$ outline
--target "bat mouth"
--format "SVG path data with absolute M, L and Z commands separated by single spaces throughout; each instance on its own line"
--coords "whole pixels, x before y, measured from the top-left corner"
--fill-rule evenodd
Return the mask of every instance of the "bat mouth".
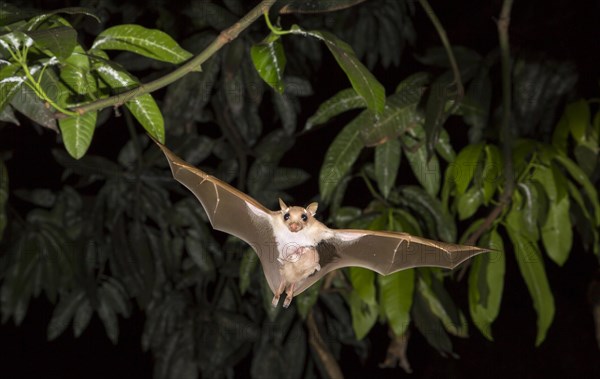
M 298 231 L 302 230 L 302 225 L 298 223 L 291 223 L 288 225 L 288 229 L 292 232 L 300 232 Z

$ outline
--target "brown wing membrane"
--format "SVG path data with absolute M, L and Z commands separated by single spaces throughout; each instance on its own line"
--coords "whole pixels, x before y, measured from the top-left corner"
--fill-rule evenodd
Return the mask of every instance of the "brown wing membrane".
M 453 244 L 430 240 L 402 233 L 360 230 L 335 230 L 336 238 L 330 240 L 319 249 L 321 260 L 321 270 L 310 277 L 298 287 L 295 293 L 299 294 L 326 274 L 338 268 L 354 266 L 366 268 L 383 275 L 387 275 L 401 270 L 417 267 L 439 267 L 452 269 L 473 256 L 489 251 L 478 247 Z
M 363 267 L 385 275 L 401 270 L 415 267 L 428 266 L 441 267 L 451 269 L 468 259 L 487 250 L 476 247 L 458 245 L 435 241 L 400 233 L 360 230 L 332 230 L 324 227 L 323 235 L 334 236 L 322 242 L 317 246 L 321 269 L 298 284 L 294 292 L 294 296 L 301 293 L 329 272 L 339 268 L 353 266 Z M 270 211 L 254 199 L 224 182 L 186 163 L 164 146 L 157 142 L 169 162 L 174 178 L 185 186 L 198 198 L 206 212 L 213 228 L 233 235 L 250 244 L 260 258 L 264 273 L 271 289 L 275 294 L 281 282 L 276 244 L 269 218 L 276 213 Z
M 270 287 L 274 292 L 279 284 L 280 276 L 277 260 L 276 245 L 269 221 L 268 216 L 271 212 L 256 200 L 226 183 L 190 165 L 178 157 L 163 145 L 157 142 L 167 158 L 174 178 L 190 190 L 198 199 L 202 205 L 214 229 L 236 236 L 252 246 L 259 257 L 266 277 Z M 250 207 L 255 207 L 253 212 Z

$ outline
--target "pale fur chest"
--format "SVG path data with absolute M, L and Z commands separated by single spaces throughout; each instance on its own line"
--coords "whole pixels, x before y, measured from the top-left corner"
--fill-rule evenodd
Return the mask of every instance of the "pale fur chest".
M 297 249 L 301 247 L 314 247 L 319 243 L 322 238 L 319 238 L 318 233 L 311 232 L 311 228 L 307 228 L 295 233 L 284 227 L 285 228 L 273 228 L 275 238 L 279 255 L 280 258 L 284 258 L 294 254 Z

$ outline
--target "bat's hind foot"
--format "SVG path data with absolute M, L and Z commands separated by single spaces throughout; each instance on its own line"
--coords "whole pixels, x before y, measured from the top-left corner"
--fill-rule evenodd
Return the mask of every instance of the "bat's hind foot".
M 280 297 L 281 296 L 277 295 L 275 296 L 274 296 L 272 301 L 272 305 L 275 309 L 277 307 L 280 299 Z
M 288 308 L 293 298 L 294 291 L 295 287 L 295 283 L 292 283 L 286 290 L 286 297 L 284 301 L 283 306 L 284 308 Z

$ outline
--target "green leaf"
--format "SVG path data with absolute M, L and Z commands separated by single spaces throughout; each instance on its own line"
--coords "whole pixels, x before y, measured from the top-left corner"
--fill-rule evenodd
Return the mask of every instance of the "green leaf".
M 153 98 L 150 94 L 143 94 L 145 95 L 139 96 L 132 100 L 126 102 L 125 105 L 133 115 L 149 134 L 160 142 L 164 144 L 164 122 L 161 111 Z
M 291 168 L 287 168 L 281 167 L 274 172 L 271 179 L 270 188 L 273 190 L 286 190 L 297 186 L 303 183 L 310 178 L 310 174 L 305 171 L 301 169 Z
M 340 182 L 350 169 L 358 157 L 364 145 L 363 144 L 360 135 L 362 124 L 359 116 L 347 125 L 344 128 L 336 137 L 329 147 L 326 153 L 319 177 L 319 183 L 321 196 L 324 202 L 329 202 L 333 193 Z
M 206 245 L 206 241 L 202 240 L 202 237 L 198 231 L 194 229 L 189 231 L 185 239 L 185 244 L 187 252 L 203 274 L 206 275 L 212 274 L 215 270 L 214 263 L 212 258 Z
M 524 279 L 533 301 L 533 304 L 537 314 L 537 329 L 536 346 L 538 346 L 544 341 L 548 329 L 552 323 L 554 317 L 555 309 L 554 299 L 547 279 L 541 254 L 536 243 L 529 240 L 521 234 L 519 230 L 515 230 L 512 226 L 508 225 L 506 229 L 513 244 L 515 253 L 520 271 Z
M 574 153 L 576 160 L 580 167 L 588 177 L 593 177 L 597 166 L 600 162 L 599 154 L 600 149 L 595 142 L 589 142 L 587 140 L 584 144 L 578 145 L 574 148 Z
M 379 275 L 377 276 L 380 294 L 380 304 L 382 308 L 382 313 L 386 318 L 396 336 L 402 335 L 407 329 L 410 322 L 410 310 L 412 306 L 413 299 L 415 270 L 410 269 L 401 271 L 385 276 Z
M 366 0 L 346 0 L 326 1 L 304 0 L 288 0 L 283 7 L 279 10 L 279 14 L 304 13 L 308 13 L 308 14 L 329 12 L 336 11 L 348 8 L 365 1 Z
M 569 126 L 569 130 L 575 141 L 579 144 L 584 143 L 587 139 L 586 133 L 590 123 L 591 116 L 589 106 L 586 100 L 582 99 L 568 105 L 565 110 L 565 115 L 568 121 Z
M 499 313 L 504 284 L 505 264 L 505 260 L 503 240 L 495 228 L 485 237 L 487 240 L 486 246 L 496 251 L 491 253 L 479 255 L 473 258 L 473 264 L 470 270 L 468 282 L 469 288 L 469 307 L 472 319 L 475 325 L 488 340 L 493 340 L 491 329 L 491 325 L 495 320 Z
M 447 353 L 455 356 L 452 351 L 452 343 L 441 322 L 433 313 L 424 297 L 419 291 L 415 291 L 414 298 L 414 303 L 412 309 L 412 314 L 415 325 L 428 342 L 431 345 L 439 351 L 445 357 Z
M 71 27 L 66 26 L 54 27 L 56 28 L 34 30 L 26 33 L 29 37 L 33 39 L 36 45 L 43 51 L 50 56 L 54 56 L 62 62 L 72 54 L 73 50 L 77 44 L 77 31 Z
M 295 298 L 295 302 L 298 312 L 301 316 L 303 320 L 306 320 L 308 314 L 318 300 L 319 294 L 323 281 L 318 281 L 306 290 L 301 294 Z
M 571 197 L 575 202 L 576 206 L 573 207 L 571 212 L 574 218 L 574 223 L 580 231 L 582 237 L 582 242 L 587 249 L 591 244 L 591 249 L 596 255 L 600 254 L 600 230 L 593 225 L 593 217 L 590 213 L 587 205 L 579 189 L 570 181 L 568 181 L 568 187 Z
M 81 95 L 88 94 L 95 94 L 97 90 L 97 85 L 95 77 L 90 73 L 91 69 L 90 60 L 87 54 L 79 44 L 74 48 L 73 52 L 65 61 L 60 73 L 60 78 L 66 83 L 68 87 L 76 93 Z
M 89 324 L 90 321 L 93 314 L 93 309 L 90 303 L 86 298 L 83 302 L 79 307 L 76 312 L 73 319 L 73 326 L 74 335 L 77 339 Z
M 374 161 L 375 167 L 375 173 L 380 191 L 386 199 L 395 183 L 400 164 L 401 156 L 401 142 L 397 139 L 392 139 L 375 148 L 375 157 Z
M 16 117 L 14 113 L 14 109 L 10 106 L 6 106 L 1 110 L 0 111 L 0 121 L 2 122 L 11 123 L 15 125 L 20 125 L 19 121 Z
M 243 255 L 240 265 L 240 269 L 239 276 L 240 274 L 239 286 L 241 294 L 245 294 L 250 285 L 252 273 L 254 272 L 257 265 L 259 259 L 257 254 L 251 249 L 248 249 Z
M 552 137 L 552 145 L 557 149 L 563 154 L 567 154 L 568 141 L 569 131 L 569 121 L 566 114 L 564 112 L 554 130 Z
M 0 98 L 0 110 L 4 110 L 9 103 L 17 92 L 18 89 L 26 80 L 24 76 L 14 75 L 20 70 L 20 65 L 16 64 L 12 64 L 10 65 L 5 65 L 0 68 L 0 92 L 2 95 Z
M 435 146 L 437 152 L 439 156 L 443 158 L 448 163 L 454 162 L 456 158 L 456 154 L 450 142 L 450 138 L 448 133 L 445 129 L 441 128 L 438 140 Z
M 352 88 L 349 88 L 342 90 L 332 97 L 321 104 L 315 113 L 315 114 L 308 118 L 304 128 L 304 132 L 311 130 L 318 125 L 324 124 L 332 118 L 340 114 L 349 110 L 366 107 L 367 105 L 364 98 L 360 95 Z
M 400 192 L 401 196 L 405 198 L 409 207 L 414 208 L 419 207 L 426 211 L 433 219 L 435 223 L 435 231 L 440 240 L 452 243 L 456 241 L 457 234 L 456 225 L 452 216 L 444 210 L 440 201 L 436 198 L 430 195 L 421 188 L 416 186 L 406 186 L 401 188 Z
M 442 323 L 448 332 L 456 336 L 463 337 L 467 337 L 468 333 L 468 329 L 465 316 L 452 302 L 449 296 L 445 291 L 436 293 L 434 290 L 434 283 L 432 282 L 438 279 L 433 279 L 429 280 L 429 284 L 421 275 L 417 280 L 417 290 L 423 297 L 430 310 Z M 439 283 L 439 287 L 442 288 L 441 283 Z
M 483 131 L 488 123 L 492 94 L 492 86 L 487 69 L 481 68 L 469 85 L 466 90 L 465 95 L 460 107 L 464 121 L 470 126 L 469 135 L 471 142 L 477 142 L 481 141 Z
M 460 220 L 464 220 L 472 216 L 477 210 L 483 201 L 483 193 L 481 189 L 474 187 L 472 187 L 463 194 L 457 197 L 458 200 L 457 205 L 459 217 Z
M 585 174 L 574 162 L 564 155 L 559 154 L 554 157 L 569 173 L 583 188 L 592 204 L 594 208 L 595 216 L 595 225 L 598 226 L 600 225 L 600 203 L 599 203 L 597 190 L 590 180 Z
M 371 270 L 366 269 L 359 267 L 350 267 L 349 270 L 350 277 L 350 281 L 355 291 L 359 296 L 362 300 L 368 303 L 374 303 L 376 299 L 374 279 L 375 279 L 375 272 Z
M 568 181 L 568 190 L 571 197 L 579 206 L 584 216 L 590 223 L 594 223 L 594 218 L 590 212 L 579 189 L 575 185 L 572 181 Z
M 82 14 L 94 18 L 98 23 L 102 23 L 101 18 L 97 15 L 95 10 L 91 8 L 81 7 L 68 7 L 43 12 L 27 10 L 23 13 L 28 16 L 19 19 L 27 19 L 36 16 L 27 22 L 26 26 L 26 30 L 36 30 L 43 23 L 48 19 L 53 16 L 61 13 L 73 15 L 78 15 Z
M 7 224 L 6 206 L 9 194 L 9 180 L 8 173 L 3 161 L 0 161 L 0 241 L 2 241 L 4 231 Z
M 280 37 L 272 33 L 260 43 L 251 47 L 251 55 L 252 61 L 258 73 L 265 82 L 280 93 L 284 92 L 283 74 L 285 69 L 286 61 L 286 57 Z
M 363 300 L 356 291 L 352 291 L 349 295 L 348 300 L 352 317 L 352 326 L 357 340 L 362 340 L 368 333 L 374 325 L 377 320 L 378 316 L 377 304 L 375 302 L 371 303 L 368 303 Z
M 97 310 L 98 315 L 104 325 L 107 335 L 113 344 L 116 344 L 118 340 L 119 329 L 118 328 L 118 321 L 113 308 L 111 308 L 110 301 L 108 298 L 108 294 L 104 291 L 99 291 L 99 304 Z
M 344 70 L 356 92 L 362 96 L 365 100 L 368 108 L 374 112 L 379 113 L 383 111 L 385 104 L 385 90 L 383 86 L 361 62 L 356 56 L 350 45 L 339 39 L 334 35 L 326 31 L 304 31 L 294 24 L 291 31 L 304 35 L 310 35 L 323 41 L 331 52 L 339 65 Z
M 368 146 L 374 146 L 393 138 L 404 135 L 407 132 L 422 140 L 425 144 L 425 134 L 422 124 L 422 117 L 417 109 L 420 98 L 420 93 L 415 92 L 413 88 L 409 87 L 401 91 L 392 95 L 388 98 L 383 111 L 379 114 L 374 114 L 368 110 L 363 112 L 359 117 L 364 118 L 364 127 L 362 128 L 361 135 L 364 143 Z
M 86 152 L 91 142 L 95 128 L 97 116 L 97 112 L 89 112 L 77 117 L 71 117 L 59 120 L 59 125 L 65 146 L 71 156 L 76 159 L 80 159 Z
M 125 106 L 130 110 L 133 115 L 149 134 L 160 142 L 164 144 L 164 120 L 158 106 L 150 94 L 143 94 L 125 102 Z M 119 90 L 128 89 L 140 83 L 128 73 L 103 61 L 95 62 L 94 68 L 100 76 L 112 89 Z
M 28 48 L 33 46 L 34 42 L 31 38 L 24 33 L 20 31 L 13 31 L 13 32 L 1 35 L 0 36 L 0 52 L 4 50 L 8 51 L 5 53 L 3 52 L 2 56 L 6 57 L 10 56 L 9 51 L 16 52 L 22 50 L 26 47 Z
M 32 89 L 27 86 L 19 85 L 16 89 L 10 103 L 15 109 L 33 121 L 45 127 L 53 130 L 57 130 L 56 118 L 52 109 L 46 106 L 46 103 L 37 96 Z
M 541 229 L 542 238 L 543 244 L 548 255 L 554 262 L 561 266 L 565 263 L 571 250 L 573 240 L 572 227 L 569 212 L 570 204 L 568 195 L 556 202 L 551 202 L 546 220 Z
M 456 159 L 451 165 L 452 168 L 450 172 L 451 176 L 446 179 L 454 182 L 456 187 L 457 194 L 459 195 L 463 194 L 466 190 L 473 177 L 485 143 L 481 142 L 481 143 L 472 144 L 467 146 L 461 150 Z
M 437 80 L 432 84 L 425 108 L 425 121 L 423 127 L 425 132 L 426 138 L 425 137 L 427 157 L 431 157 L 439 136 L 440 130 L 448 115 L 445 111 L 447 103 L 452 99 L 453 95 L 449 90 L 448 83 L 442 80 Z
M 101 297 L 105 297 L 111 309 L 112 309 L 117 313 L 122 315 L 128 318 L 130 311 L 130 306 L 127 300 L 127 295 L 124 288 L 119 281 L 113 278 L 109 277 L 103 282 L 99 291 Z
M 567 183 L 566 179 L 560 170 L 557 169 L 556 165 L 552 164 L 551 167 L 543 166 L 538 166 L 533 173 L 532 179 L 540 183 L 548 196 L 551 202 L 556 202 L 558 201 L 567 195 Z
M 403 138 L 405 145 L 405 154 L 413 171 L 419 182 L 431 196 L 435 197 L 439 191 L 441 184 L 441 176 L 439 160 L 435 154 L 428 159 L 426 144 L 424 140 L 419 141 L 415 151 L 415 146 L 406 146 L 407 138 Z
M 108 28 L 98 35 L 93 44 L 91 49 L 114 50 L 123 50 L 132 52 L 156 60 L 178 64 L 190 59 L 193 55 L 179 46 L 175 40 L 165 33 L 156 29 L 148 29 L 139 25 L 129 24 L 125 24 Z
M 417 59 L 422 63 L 427 65 L 450 68 L 451 66 L 451 62 L 445 48 L 441 46 L 437 46 L 430 48 L 428 48 L 424 54 L 417 56 Z M 482 59 L 481 55 L 474 50 L 461 46 L 453 46 L 452 49 L 459 66 L 465 71 L 468 69 L 472 70 L 478 67 Z M 463 77 L 465 76 L 465 72 L 463 72 Z
M 82 290 L 78 290 L 62 296 L 58 304 L 54 310 L 52 318 L 50 321 L 47 332 L 47 339 L 52 340 L 62 334 L 69 324 L 75 313 L 82 302 L 84 297 L 84 293 Z
M 19 21 L 25 20 L 35 16 L 39 14 L 40 12 L 28 7 L 24 7 L 23 5 L 18 6 L 7 2 L 3 2 L 0 7 L 0 26 L 6 26 L 15 23 Z
M 494 145 L 486 145 L 485 148 L 486 159 L 483 174 L 483 201 L 484 205 L 488 205 L 497 189 L 502 185 L 501 180 L 503 165 L 499 149 Z
M 507 216 L 506 221 L 531 241 L 539 241 L 538 220 L 538 216 L 540 212 L 539 207 L 540 203 L 537 188 L 533 182 L 528 181 L 517 184 L 518 191 L 514 191 L 511 210 Z
M 284 308 L 280 306 L 276 307 L 272 307 L 273 292 L 272 292 L 264 275 L 260 275 L 261 281 L 261 295 L 263 308 L 268 318 L 271 322 L 275 321 L 275 320 L 282 310 Z

